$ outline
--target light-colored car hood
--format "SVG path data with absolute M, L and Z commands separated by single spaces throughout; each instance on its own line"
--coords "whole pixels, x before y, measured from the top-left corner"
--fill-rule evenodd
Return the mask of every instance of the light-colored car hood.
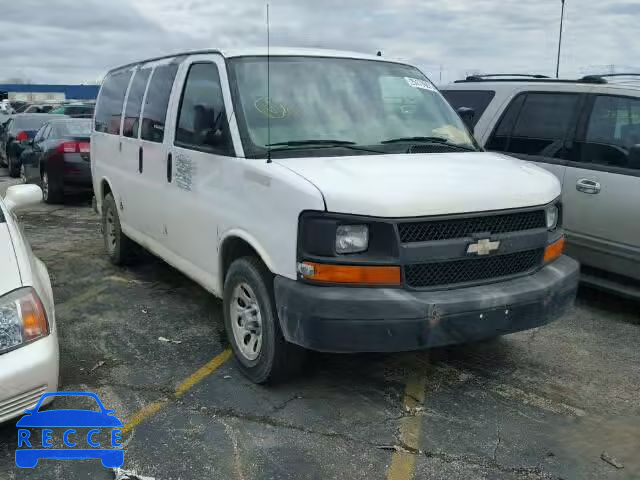
M 6 293 L 22 286 L 21 278 L 12 240 L 6 223 L 0 223 L 0 296 Z
M 328 211 L 383 217 L 408 217 L 497 210 L 546 204 L 560 195 L 561 187 L 555 176 L 532 164 L 500 154 L 485 152 L 465 152 L 440 154 L 413 154 L 273 159 L 278 163 L 301 175 L 315 185 L 323 194 Z

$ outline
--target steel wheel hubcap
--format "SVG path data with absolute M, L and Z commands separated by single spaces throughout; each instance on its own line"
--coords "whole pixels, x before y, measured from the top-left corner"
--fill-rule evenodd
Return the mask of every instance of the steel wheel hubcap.
M 105 236 L 106 246 L 109 253 L 113 253 L 115 251 L 116 243 L 116 237 L 115 216 L 113 210 L 109 207 L 106 212 L 105 232 Z
M 235 287 L 231 298 L 230 309 L 231 324 L 234 338 L 237 347 L 242 356 L 251 361 L 255 360 L 260 354 L 262 339 L 262 324 L 260 308 L 255 294 L 251 287 L 246 283 L 242 282 Z

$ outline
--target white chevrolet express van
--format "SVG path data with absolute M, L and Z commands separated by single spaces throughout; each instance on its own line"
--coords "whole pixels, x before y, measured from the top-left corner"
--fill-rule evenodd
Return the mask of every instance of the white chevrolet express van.
M 223 300 L 226 331 L 241 368 L 256 383 L 276 379 L 300 364 L 303 348 L 331 352 L 378 352 L 411 350 L 481 339 L 539 326 L 559 317 L 573 303 L 578 281 L 578 263 L 563 255 L 559 182 L 553 175 L 533 165 L 499 154 L 483 152 L 433 84 L 417 68 L 378 57 L 322 50 L 277 49 L 229 52 L 199 51 L 146 60 L 109 71 L 98 98 L 91 141 L 92 176 L 107 251 L 113 263 L 124 263 L 139 243 Z

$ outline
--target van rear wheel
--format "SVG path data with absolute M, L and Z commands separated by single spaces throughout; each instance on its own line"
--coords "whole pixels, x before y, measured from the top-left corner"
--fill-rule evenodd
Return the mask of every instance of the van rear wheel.
M 225 278 L 223 300 L 225 327 L 227 335 L 241 370 L 249 379 L 258 384 L 282 381 L 298 372 L 304 365 L 305 351 L 299 347 L 286 342 L 281 331 L 273 294 L 273 276 L 259 259 L 253 257 L 244 257 L 233 261 Z
M 122 265 L 128 263 L 135 254 L 135 243 L 122 232 L 115 200 L 112 194 L 110 193 L 104 197 L 102 208 L 102 229 L 104 242 L 107 253 L 111 262 L 116 265 Z

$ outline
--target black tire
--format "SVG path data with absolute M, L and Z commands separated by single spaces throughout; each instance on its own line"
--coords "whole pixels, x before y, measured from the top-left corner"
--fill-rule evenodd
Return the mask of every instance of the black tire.
M 224 284 L 223 304 L 225 327 L 229 341 L 241 370 L 250 380 L 258 384 L 279 382 L 292 377 L 304 367 L 306 354 L 305 350 L 296 345 L 286 342 L 281 330 L 275 306 L 273 291 L 273 276 L 259 259 L 252 257 L 243 257 L 234 261 L 229 268 Z M 234 335 L 233 328 L 231 322 L 238 320 L 232 318 L 231 310 L 234 291 L 242 283 L 248 284 L 255 295 L 260 310 L 262 339 L 259 354 L 255 360 L 250 360 L 242 353 Z
M 17 163 L 17 159 L 13 158 L 10 154 L 8 154 L 7 159 L 7 167 L 9 171 L 9 176 L 13 178 L 18 178 L 20 174 L 20 171 L 19 166 Z
M 56 181 L 50 177 L 48 170 L 45 168 L 41 175 L 41 186 L 43 194 L 43 198 L 46 203 L 51 204 L 62 203 L 64 198 L 64 191 L 63 186 L 60 182 Z
M 105 248 L 111 262 L 115 265 L 123 265 L 128 263 L 135 257 L 136 249 L 136 244 L 122 232 L 116 204 L 113 196 L 110 192 L 103 200 L 102 209 L 102 229 Z

